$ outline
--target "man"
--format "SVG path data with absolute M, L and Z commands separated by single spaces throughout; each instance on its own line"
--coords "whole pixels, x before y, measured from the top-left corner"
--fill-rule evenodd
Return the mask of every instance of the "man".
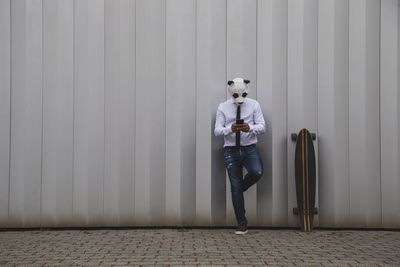
M 249 80 L 245 80 L 241 78 L 236 78 L 232 81 L 228 81 L 229 89 L 232 98 L 220 104 L 217 111 L 214 133 L 217 136 L 224 136 L 224 164 L 228 173 L 231 185 L 231 194 L 235 215 L 238 225 L 235 233 L 243 235 L 247 233 L 247 221 L 245 214 L 244 198 L 243 194 L 248 188 L 254 184 L 262 177 L 263 171 L 262 162 L 256 147 L 257 139 L 257 135 L 266 132 L 265 123 L 259 103 L 255 100 L 247 98 Z M 247 175 L 243 178 L 243 165 L 247 170 Z

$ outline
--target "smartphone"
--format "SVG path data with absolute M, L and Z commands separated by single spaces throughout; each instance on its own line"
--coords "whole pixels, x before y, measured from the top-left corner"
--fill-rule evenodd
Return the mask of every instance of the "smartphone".
M 236 119 L 236 124 L 243 124 L 244 122 L 244 120 L 242 119 L 238 119 L 237 121 Z

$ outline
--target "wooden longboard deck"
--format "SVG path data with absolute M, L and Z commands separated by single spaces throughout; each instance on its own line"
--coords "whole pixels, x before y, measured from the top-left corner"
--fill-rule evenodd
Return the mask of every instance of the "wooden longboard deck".
M 315 212 L 315 200 L 316 178 L 315 153 L 312 137 L 310 133 L 307 129 L 302 129 L 297 137 L 295 152 L 295 177 L 298 212 L 301 228 L 304 232 L 310 232 L 313 228 L 313 220 Z

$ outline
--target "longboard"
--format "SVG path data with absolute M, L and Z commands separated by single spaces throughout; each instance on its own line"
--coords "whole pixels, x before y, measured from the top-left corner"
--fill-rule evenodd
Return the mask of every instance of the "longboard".
M 310 232 L 313 228 L 313 220 L 314 216 L 317 212 L 315 205 L 316 175 L 315 156 L 315 152 L 313 144 L 313 138 L 315 141 L 315 135 L 310 133 L 307 129 L 303 129 L 297 134 L 292 134 L 292 140 L 296 141 L 295 156 L 295 178 L 297 202 L 297 209 L 294 209 L 294 213 L 299 215 L 301 230 L 305 232 Z

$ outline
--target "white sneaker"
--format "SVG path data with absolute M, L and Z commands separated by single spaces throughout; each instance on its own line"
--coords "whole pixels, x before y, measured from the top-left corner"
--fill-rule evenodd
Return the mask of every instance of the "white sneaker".
M 236 229 L 235 234 L 240 235 L 244 235 L 248 233 L 247 226 L 240 226 Z

